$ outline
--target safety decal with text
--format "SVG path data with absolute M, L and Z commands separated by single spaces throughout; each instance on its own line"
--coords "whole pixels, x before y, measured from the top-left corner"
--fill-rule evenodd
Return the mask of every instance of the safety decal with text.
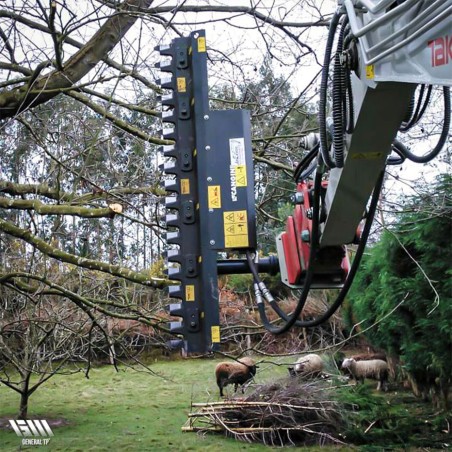
M 247 214 L 246 210 L 242 210 L 238 211 L 231 211 L 223 212 L 224 228 L 224 234 L 225 248 L 241 248 L 248 247 L 249 245 L 248 231 Z
M 188 179 L 181 179 L 180 183 L 181 185 L 181 194 L 190 194 L 190 180 Z
M 247 185 L 246 169 L 245 148 L 245 143 L 243 137 L 229 139 L 230 161 L 230 173 L 231 195 L 231 199 L 233 202 L 237 202 L 237 187 L 246 187 Z
M 204 37 L 199 37 L 197 41 L 198 43 L 198 51 L 199 53 L 204 52 L 206 52 L 206 38 Z
M 185 77 L 177 77 L 177 91 L 181 93 L 185 93 L 186 91 L 186 81 Z
M 236 179 L 236 186 L 239 187 L 246 187 L 247 185 L 246 165 L 238 165 L 235 167 Z
M 211 209 L 217 209 L 221 208 L 221 186 L 217 185 L 211 185 L 213 186 L 208 186 L 208 208 Z
M 193 285 L 187 285 L 185 289 L 185 301 L 194 301 L 195 299 L 195 286 Z
M 212 342 L 215 343 L 220 343 L 220 327 L 218 326 L 212 326 L 211 329 L 211 334 Z

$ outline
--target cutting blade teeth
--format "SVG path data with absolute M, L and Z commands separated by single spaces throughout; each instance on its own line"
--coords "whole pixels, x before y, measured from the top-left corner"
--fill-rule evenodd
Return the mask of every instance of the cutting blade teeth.
M 176 130 L 173 128 L 164 128 L 163 130 L 162 128 L 161 134 L 164 139 L 171 140 L 176 140 Z
M 179 216 L 176 214 L 167 214 L 165 218 L 166 224 L 168 226 L 176 227 L 179 226 L 180 222 Z
M 182 316 L 183 314 L 183 307 L 181 303 L 172 303 L 169 305 L 167 305 L 167 310 L 170 315 L 175 316 Z M 173 295 L 172 293 L 176 294 L 180 294 L 181 293 L 180 286 L 169 286 L 169 288 L 168 292 L 170 296 L 170 297 L 177 298 L 179 297 L 177 295 Z M 177 289 L 175 290 L 171 291 L 173 290 L 171 289 Z
M 171 162 L 171 161 L 169 162 L 165 162 L 163 165 L 163 171 L 167 174 L 178 174 L 178 164 L 175 162 Z
M 157 84 L 161 86 L 164 89 L 173 89 L 175 88 L 174 81 L 172 77 L 166 77 L 158 80 L 157 79 Z
M 156 68 L 159 69 L 164 72 L 173 72 L 174 70 L 172 60 L 162 60 L 164 61 L 157 62 L 155 65 Z
M 169 279 L 176 279 L 176 280 L 181 277 L 181 273 L 179 268 L 169 267 L 171 268 L 166 269 L 164 272 L 168 275 Z
M 160 96 L 160 103 L 165 106 L 170 106 L 174 107 L 175 105 L 175 101 L 174 97 L 172 93 L 171 93 L 169 94 L 168 94 Z
M 178 199 L 177 196 L 167 196 L 169 197 L 165 197 L 165 205 L 167 209 L 174 209 L 179 207 Z
M 153 49 L 157 51 L 162 55 L 172 56 L 173 53 L 173 49 L 171 45 L 166 44 L 162 44 L 157 46 Z
M 170 135 L 174 133 L 174 128 L 169 127 L 167 128 L 163 128 L 161 131 L 161 135 L 166 136 Z
M 166 237 L 166 241 L 168 244 L 172 244 L 179 245 L 180 239 L 180 235 L 178 231 L 174 231 L 170 232 L 167 232 Z
M 174 180 L 166 180 L 164 183 L 164 187 L 167 192 L 170 192 L 179 193 L 179 185 L 178 181 Z
M 173 145 L 164 145 L 159 147 L 159 151 L 164 153 L 162 154 L 166 155 L 168 153 L 173 152 L 175 150 L 175 146 Z
M 170 297 L 176 298 L 182 294 L 181 286 L 179 285 L 171 285 L 173 286 L 168 286 L 168 293 Z
M 163 146 L 163 153 L 165 156 L 166 157 L 171 157 L 176 158 L 179 156 L 175 146 L 171 145 L 167 146 Z
M 170 259 L 175 257 L 180 256 L 180 253 L 178 249 L 169 249 L 166 251 L 166 255 L 167 259 Z
M 166 122 L 176 124 L 176 120 L 177 121 L 173 110 L 169 110 L 171 111 L 162 111 L 160 115 L 163 122 Z
M 171 332 L 176 334 L 180 333 L 180 334 L 184 332 L 184 329 L 183 322 L 169 322 L 169 328 Z

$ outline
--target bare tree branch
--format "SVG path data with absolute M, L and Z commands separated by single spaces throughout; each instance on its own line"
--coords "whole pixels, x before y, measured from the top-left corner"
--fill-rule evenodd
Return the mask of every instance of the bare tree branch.
M 58 94 L 59 90 L 71 87 L 93 69 L 93 67 L 107 55 L 125 35 L 135 22 L 137 18 L 136 12 L 140 9 L 150 5 L 153 0 L 127 0 L 119 6 L 119 13 L 114 15 L 104 23 L 101 27 L 84 47 L 70 58 L 64 65 L 63 71 L 57 70 L 38 78 L 32 87 L 33 91 L 31 93 L 28 85 L 5 92 L 0 95 L 0 119 L 11 117 L 31 106 L 36 106 L 49 100 Z
M 43 240 L 35 236 L 28 230 L 20 228 L 0 218 L 0 230 L 15 237 L 23 240 L 31 245 L 43 253 L 59 261 L 69 263 L 92 270 L 96 270 L 118 276 L 137 283 L 154 287 L 164 287 L 171 282 L 166 280 L 157 279 L 144 272 L 136 272 L 130 269 L 116 265 L 108 264 L 104 262 L 94 260 L 71 254 L 54 247 Z

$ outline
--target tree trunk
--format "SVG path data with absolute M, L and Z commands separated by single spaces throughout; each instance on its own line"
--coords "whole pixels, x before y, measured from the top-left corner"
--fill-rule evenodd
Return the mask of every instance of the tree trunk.
M 26 375 L 22 382 L 21 386 L 22 386 L 21 390 L 20 405 L 19 410 L 18 419 L 24 420 L 27 419 L 28 413 L 28 402 L 30 394 L 29 391 L 29 386 L 31 374 L 30 372 L 26 374 Z

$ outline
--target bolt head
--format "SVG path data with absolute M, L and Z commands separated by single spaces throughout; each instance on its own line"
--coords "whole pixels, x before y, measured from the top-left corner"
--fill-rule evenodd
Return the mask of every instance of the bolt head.
M 296 204 L 303 204 L 304 202 L 304 197 L 302 192 L 296 192 L 294 195 L 294 200 Z
M 301 238 L 303 242 L 309 242 L 310 240 L 310 234 L 309 230 L 306 229 L 301 232 Z
M 215 240 L 210 240 L 210 245 L 215 245 L 216 241 L 215 243 Z
M 210 151 L 211 147 L 207 145 L 206 147 L 205 145 L 205 150 L 208 151 Z
M 209 115 L 205 114 L 207 115 L 204 115 L 204 120 L 209 120 Z

